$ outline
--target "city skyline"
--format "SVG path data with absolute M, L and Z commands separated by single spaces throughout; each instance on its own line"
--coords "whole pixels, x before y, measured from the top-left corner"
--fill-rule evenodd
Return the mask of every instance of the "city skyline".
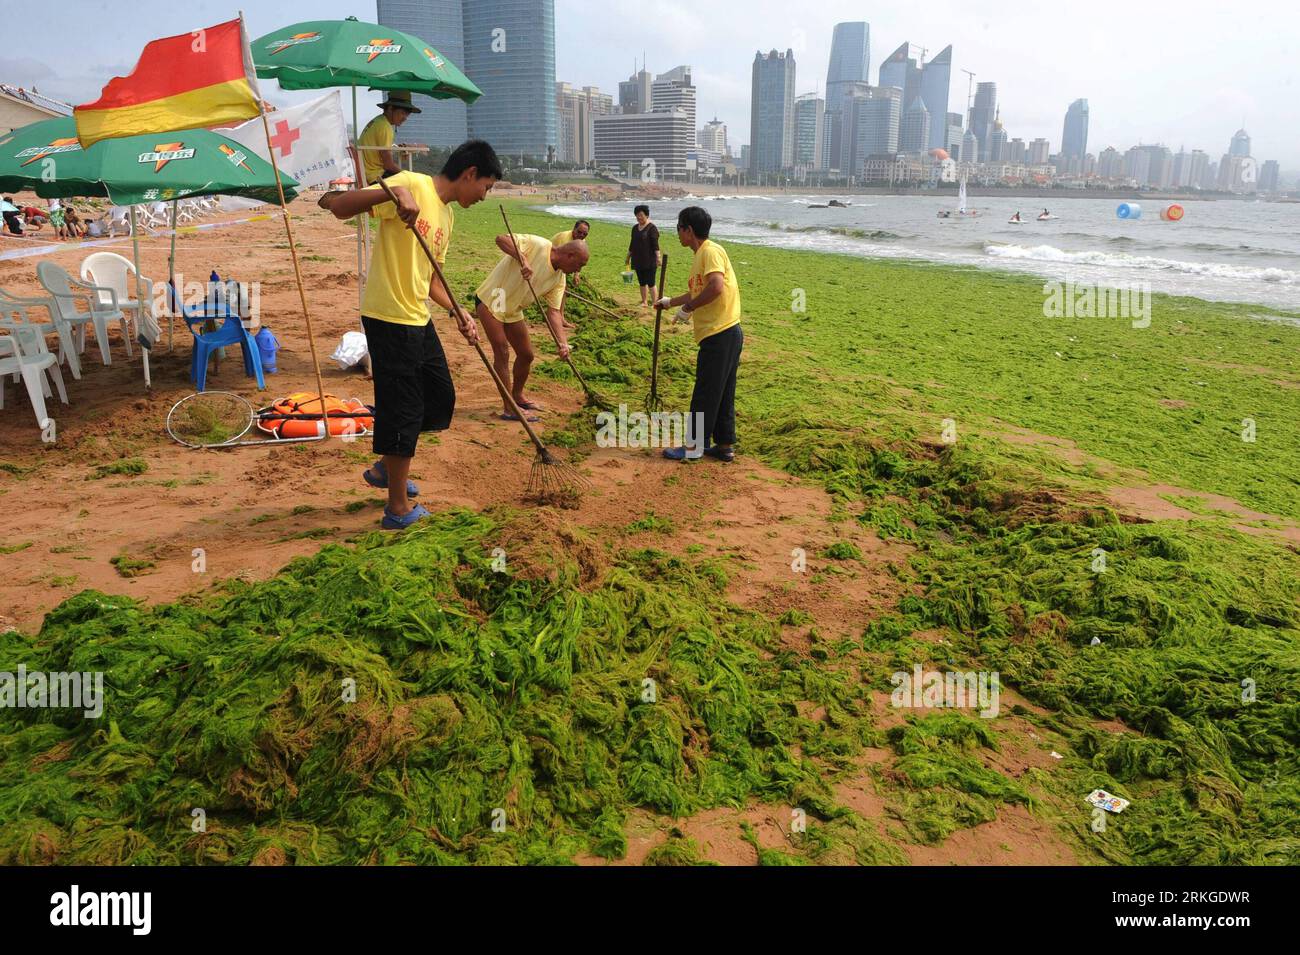
M 665 0 L 652 8 L 590 0 L 556 0 L 556 79 L 614 94 L 645 53 L 648 71 L 658 74 L 680 64 L 693 65 L 699 117 L 716 115 L 728 124 L 733 145 L 749 143 L 750 71 L 755 51 L 792 48 L 802 73 L 795 95 L 816 91 L 822 94 L 835 22 L 867 20 L 873 67 L 906 40 L 929 47 L 928 62 L 944 44 L 955 45 L 948 111 L 965 115 L 966 69 L 998 85 L 1003 119 L 1012 134 L 1026 141 L 1044 137 L 1059 149 L 1064 111 L 1074 99 L 1087 98 L 1091 109 L 1089 152 L 1158 141 L 1219 156 L 1234 129 L 1244 126 L 1253 136 L 1255 157 L 1276 158 L 1286 174 L 1300 171 L 1300 88 L 1282 24 L 1295 17 L 1283 3 L 1267 0 L 1246 14 L 1206 3 L 1157 4 L 1143 13 L 1144 42 L 1129 43 L 1123 25 L 1131 19 L 1131 6 L 1112 0 L 1098 0 L 1091 14 L 1058 36 L 1013 14 L 989 15 L 952 0 L 935 0 L 922 11 L 888 7 L 865 12 L 858 4 L 833 0 L 792 16 L 787 5 L 761 0 L 741 4 L 723 0 L 704 11 L 682 0 Z M 62 41 L 83 52 L 77 59 L 48 57 L 38 45 L 0 55 L 0 79 L 75 103 L 93 100 L 109 77 L 129 73 L 137 51 L 152 38 L 192 30 L 197 23 L 216 22 L 229 13 L 224 6 L 207 0 L 182 6 L 157 0 L 138 0 L 133 18 L 69 17 L 60 24 Z M 272 0 L 243 0 L 251 38 L 297 20 L 348 16 L 378 19 L 377 3 L 320 0 L 297 13 Z M 300 102 L 308 95 L 285 93 L 271 83 L 265 91 L 278 103 Z M 368 119 L 378 96 L 359 90 L 359 111 Z M 1250 43 L 1224 42 L 1224 37 L 1250 36 Z

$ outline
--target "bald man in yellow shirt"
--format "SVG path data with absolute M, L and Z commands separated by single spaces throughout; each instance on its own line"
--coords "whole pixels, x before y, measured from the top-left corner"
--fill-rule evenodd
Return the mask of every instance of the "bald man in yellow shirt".
M 690 406 L 692 428 L 702 425 L 702 434 L 688 432 L 688 446 L 663 449 L 663 457 L 680 461 L 705 455 L 723 462 L 733 462 L 736 437 L 735 395 L 738 366 L 743 345 L 743 333 L 740 326 L 741 306 L 737 280 L 726 251 L 710 239 L 711 215 L 700 206 L 684 208 L 678 215 L 677 230 L 679 242 L 694 252 L 687 293 L 657 300 L 656 307 L 680 309 L 674 317 L 677 322 L 691 321 L 698 346 L 696 378 Z

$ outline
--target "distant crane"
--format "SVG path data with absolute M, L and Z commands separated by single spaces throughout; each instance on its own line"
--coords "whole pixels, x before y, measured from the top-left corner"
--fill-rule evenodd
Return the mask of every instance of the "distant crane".
M 961 70 L 968 75 L 968 112 L 968 118 L 973 107 L 973 82 L 976 74 L 970 70 Z

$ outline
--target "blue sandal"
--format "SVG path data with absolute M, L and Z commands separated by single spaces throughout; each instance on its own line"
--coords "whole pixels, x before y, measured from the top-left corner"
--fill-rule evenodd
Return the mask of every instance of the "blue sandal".
M 684 446 L 663 449 L 662 456 L 670 460 L 679 461 L 694 460 L 700 458 L 702 451 L 689 449 Z
M 422 518 L 431 516 L 430 512 L 421 505 L 417 504 L 405 515 L 394 515 L 385 507 L 381 525 L 384 529 L 399 530 L 408 528 Z
M 372 467 L 363 472 L 363 479 L 372 486 L 378 489 L 388 490 L 388 475 L 382 459 L 376 461 Z M 407 484 L 407 496 L 413 498 L 419 496 L 419 488 L 414 482 L 408 479 Z M 372 471 L 378 474 L 379 478 L 372 477 Z

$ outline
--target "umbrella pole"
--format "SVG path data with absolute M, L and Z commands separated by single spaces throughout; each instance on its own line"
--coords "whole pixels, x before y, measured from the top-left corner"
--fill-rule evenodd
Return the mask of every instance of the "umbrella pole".
M 138 341 L 144 308 L 137 223 L 134 205 L 129 205 L 130 222 L 133 244 L 133 253 L 135 274 L 137 313 L 135 325 Z M 146 389 L 151 389 L 151 383 L 149 361 L 149 350 L 141 342 L 143 369 Z
M 365 258 L 363 248 L 363 229 L 369 225 L 365 213 L 359 213 L 356 218 L 357 228 L 358 305 L 358 313 L 360 317 L 364 291 L 365 269 Z M 359 138 L 356 85 L 352 83 L 353 143 L 357 164 L 355 188 L 362 188 L 369 184 L 364 182 L 364 158 L 359 147 Z
M 169 260 L 169 284 L 174 286 L 175 275 L 174 268 L 177 221 L 177 200 L 173 200 L 172 206 L 171 237 Z M 173 328 L 174 317 L 173 309 L 168 308 L 168 352 L 174 351 Z
M 315 343 L 314 334 L 309 311 L 289 213 L 279 172 L 264 105 L 259 97 L 259 110 L 262 120 L 270 158 L 276 183 L 298 289 L 320 399 L 322 406 L 322 416 L 326 415 L 325 394 Z M 329 435 L 328 421 L 323 429 L 323 439 L 328 441 Z

